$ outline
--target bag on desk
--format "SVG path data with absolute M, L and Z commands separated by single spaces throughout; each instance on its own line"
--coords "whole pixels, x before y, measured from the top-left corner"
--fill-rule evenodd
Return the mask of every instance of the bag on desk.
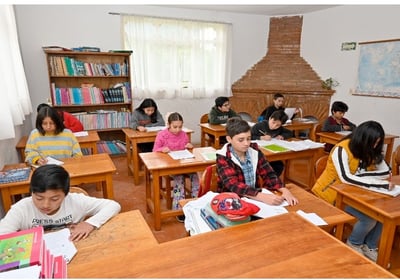
M 243 200 L 235 193 L 229 192 L 225 192 L 217 195 L 211 200 L 211 207 L 216 214 L 225 216 L 229 220 L 233 221 L 237 221 L 249 219 L 250 216 L 258 212 L 261 209 L 256 205 Z

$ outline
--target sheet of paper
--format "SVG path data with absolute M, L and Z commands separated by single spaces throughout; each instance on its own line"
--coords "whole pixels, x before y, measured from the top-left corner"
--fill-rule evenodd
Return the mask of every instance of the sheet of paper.
M 288 120 L 291 120 L 296 110 L 296 108 L 285 108 L 284 112 L 288 115 Z
M 146 127 L 146 130 L 149 132 L 156 131 L 160 131 L 166 128 L 165 126 L 156 126 L 152 127 Z
M 203 158 L 207 161 L 217 160 L 216 159 L 216 151 L 212 152 L 202 152 L 201 154 Z
M 351 131 L 339 131 L 335 132 L 335 133 L 346 136 L 347 135 L 351 134 L 353 132 Z
M 89 136 L 87 135 L 89 135 L 87 131 L 82 131 L 78 132 L 76 132 L 72 133 L 77 137 Z
M 47 164 L 51 164 L 62 165 L 65 163 L 52 157 L 48 156 L 47 158 L 46 156 L 47 161 Z
M 283 214 L 286 213 L 288 213 L 288 210 L 282 206 L 275 206 L 269 205 L 265 203 L 248 198 L 245 197 L 241 198 L 247 202 L 252 203 L 258 206 L 260 209 L 254 216 L 260 217 L 261 218 L 265 218 Z
M 41 266 L 39 265 L 33 265 L 27 267 L 5 271 L 0 273 L 0 279 L 38 279 L 40 278 Z
M 172 151 L 168 153 L 173 159 L 177 160 L 181 159 L 185 159 L 194 158 L 194 156 L 191 152 L 186 149 L 185 150 L 173 151 Z
M 296 213 L 304 218 L 315 225 L 319 226 L 323 225 L 327 225 L 327 223 L 320 217 L 315 213 L 307 213 L 301 210 L 298 210 Z
M 70 232 L 69 228 L 64 228 L 64 229 L 57 231 L 46 233 L 44 234 L 44 238 L 46 246 L 54 256 L 61 255 L 62 255 L 68 264 L 70 261 L 77 252 L 77 250 L 73 242 L 69 240 Z
M 399 185 L 395 185 L 393 189 L 389 191 L 389 190 L 383 188 L 367 187 L 357 186 L 363 188 L 367 190 L 376 192 L 388 195 L 395 197 L 399 195 L 400 193 L 400 187 Z

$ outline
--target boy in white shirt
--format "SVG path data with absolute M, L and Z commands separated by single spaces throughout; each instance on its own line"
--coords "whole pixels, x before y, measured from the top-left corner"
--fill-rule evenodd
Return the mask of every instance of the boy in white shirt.
M 0 222 L 0 234 L 8 233 L 31 228 L 38 226 L 43 226 L 45 231 L 56 228 L 69 227 L 71 232 L 70 240 L 75 241 L 87 238 L 93 230 L 98 228 L 111 218 L 120 212 L 121 206 L 113 200 L 96 198 L 76 193 L 69 193 L 70 185 L 70 176 L 62 166 L 49 164 L 38 167 L 33 173 L 30 182 L 30 190 L 31 196 L 22 199 L 13 205 L 4 218 Z

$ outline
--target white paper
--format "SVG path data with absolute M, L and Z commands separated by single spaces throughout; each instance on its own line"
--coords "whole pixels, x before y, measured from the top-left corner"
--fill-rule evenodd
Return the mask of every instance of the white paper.
M 298 151 L 317 148 L 324 147 L 325 143 L 316 142 L 308 139 L 300 141 L 290 141 L 274 139 L 272 139 L 268 141 L 266 140 L 255 140 L 251 141 L 254 142 L 258 144 L 258 146 L 262 147 L 271 144 L 275 144 L 293 151 Z
M 63 256 L 67 263 L 69 263 L 73 257 L 77 252 L 77 250 L 73 242 L 69 240 L 70 232 L 69 228 L 64 228 L 64 229 L 57 231 L 51 232 L 44 234 L 44 238 L 46 246 L 54 256 L 61 255 Z
M 296 110 L 296 108 L 285 108 L 284 112 L 288 115 L 288 120 L 291 120 Z
M 40 278 L 41 266 L 37 265 L 33 265 L 31 266 L 25 267 L 2 272 L 0 274 L 0 279 L 38 279 Z
M 150 132 L 159 131 L 160 131 L 166 128 L 165 126 L 156 126 L 152 127 L 146 127 L 146 131 Z
M 52 157 L 48 156 L 47 158 L 46 156 L 47 162 L 46 164 L 51 164 L 62 165 L 65 163 Z
M 76 132 L 72 133 L 77 137 L 89 136 L 87 135 L 89 135 L 87 131 L 82 131 L 78 132 Z
M 173 159 L 177 160 L 181 159 L 185 159 L 194 158 L 194 156 L 191 152 L 186 149 L 185 150 L 173 151 L 172 151 L 168 153 Z
M 336 131 L 335 133 L 346 136 L 347 135 L 351 134 L 353 132 L 351 131 Z
M 395 197 L 399 195 L 400 193 L 400 187 L 399 185 L 395 185 L 393 189 L 389 191 L 388 189 L 381 188 L 369 187 L 357 186 L 359 187 L 368 190 L 384 194 L 389 195 Z
M 201 154 L 203 158 L 207 161 L 215 161 L 216 159 L 216 151 L 212 151 L 214 152 L 202 152 Z
M 323 225 L 327 225 L 327 223 L 320 217 L 315 213 L 307 213 L 301 210 L 298 210 L 296 213 L 304 218 L 315 225 L 319 226 Z

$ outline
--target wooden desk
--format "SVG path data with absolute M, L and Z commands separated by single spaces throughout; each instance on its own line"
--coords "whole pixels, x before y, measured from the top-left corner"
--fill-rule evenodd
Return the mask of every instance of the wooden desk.
M 298 136 L 299 131 L 306 130 L 310 130 L 314 127 L 313 126 L 317 124 L 317 122 L 307 121 L 307 122 L 295 120 L 292 120 L 292 122 L 288 124 L 284 124 L 283 127 L 292 131 L 294 131 L 294 137 L 299 138 L 299 134 Z
M 338 133 L 332 132 L 319 132 L 315 134 L 318 135 L 320 139 L 319 141 L 322 143 L 328 143 L 334 145 L 336 145 L 339 141 L 345 137 L 345 136 Z M 394 139 L 400 137 L 395 135 L 386 134 L 384 140 L 384 144 L 388 145 L 387 146 L 386 148 L 385 159 L 388 164 L 392 163 L 391 162 L 391 158 L 394 145 Z
M 395 278 L 395 276 L 356 252 L 338 240 L 294 213 L 289 213 L 257 221 L 159 244 L 146 249 L 130 251 L 124 250 L 118 254 L 100 257 L 91 261 L 76 263 L 73 268 L 68 270 L 68 276 L 72 278 L 364 278 L 368 277 L 377 278 Z
M 216 151 L 211 147 L 204 147 L 202 148 L 194 148 L 192 152 L 196 157 L 192 159 L 182 160 L 174 160 L 166 153 L 157 152 L 145 153 L 140 153 L 139 155 L 144 164 L 145 177 L 146 181 L 146 197 L 147 211 L 154 213 L 154 224 L 155 230 L 161 230 L 161 219 L 182 214 L 183 213 L 181 209 L 177 210 L 162 210 L 160 203 L 160 195 L 161 181 L 163 176 L 200 172 L 204 171 L 206 167 L 215 163 L 215 160 L 207 161 L 204 158 L 200 153 L 205 152 Z M 152 180 L 150 177 L 152 174 Z
M 400 225 L 400 196 L 394 197 L 366 190 L 358 187 L 345 184 L 339 184 L 330 187 L 336 191 L 337 191 L 336 206 L 343 210 L 346 204 L 355 208 L 383 224 L 383 227 L 379 245 L 378 256 L 377 263 L 383 267 L 386 268 L 389 262 L 394 238 L 396 226 Z M 392 180 L 398 185 L 400 182 L 400 176 L 394 176 Z
M 133 174 L 134 180 L 134 185 L 138 185 L 140 181 L 140 175 L 144 174 L 140 172 L 139 157 L 139 153 L 138 144 L 145 143 L 154 142 L 158 131 L 144 132 L 137 131 L 130 128 L 124 128 L 122 129 L 125 134 L 126 140 L 127 156 L 128 176 Z M 191 134 L 195 131 L 187 129 L 184 129 L 187 133 L 190 143 L 191 141 Z
M 90 130 L 86 132 L 88 132 L 88 136 L 82 136 L 76 137 L 79 143 L 81 148 L 88 148 L 92 150 L 92 154 L 97 154 L 97 143 L 100 139 L 98 133 L 94 130 Z M 21 161 L 25 163 L 25 149 L 28 138 L 28 136 L 22 136 L 18 143 L 17 142 L 16 148 L 20 155 Z
M 297 184 L 303 186 L 307 190 L 311 190 L 316 180 L 314 172 L 314 168 L 316 160 L 323 155 L 325 149 L 321 148 L 308 149 L 299 151 L 290 151 L 275 153 L 271 152 L 267 150 L 261 146 L 259 146 L 260 149 L 266 157 L 269 162 L 276 161 L 284 161 L 285 163 L 284 178 L 296 183 Z M 302 183 L 296 178 L 290 176 L 290 165 L 286 162 L 293 159 L 307 159 L 308 162 L 307 167 L 308 171 L 307 180 L 306 184 Z
M 206 142 L 205 140 L 206 134 L 210 135 L 215 139 L 214 144 L 214 148 L 216 149 L 220 149 L 220 137 L 225 136 L 226 136 L 226 131 L 225 126 L 219 124 L 213 125 L 215 124 L 204 123 L 200 123 L 201 133 L 201 145 L 202 147 L 206 146 Z
M 89 155 L 78 158 L 66 158 L 61 160 L 64 162 L 63 167 L 67 170 L 70 175 L 70 181 L 71 185 L 78 185 L 84 183 L 89 183 L 102 182 L 103 196 L 105 198 L 113 199 L 113 188 L 112 175 L 116 168 L 113 162 L 108 154 L 102 153 L 101 154 Z M 12 196 L 16 195 L 29 193 L 29 188 L 30 178 L 29 180 L 5 184 L 0 184 L 0 189 L 4 210 L 6 212 L 10 209 L 12 202 Z M 25 164 L 7 165 L 2 169 L 5 170 L 20 167 Z
M 116 256 L 122 252 L 145 249 L 158 245 L 157 241 L 148 225 L 139 210 L 131 211 L 120 213 L 111 219 L 97 230 L 93 231 L 87 239 L 81 240 L 75 243 L 78 252 L 77 253 L 68 265 L 68 274 L 78 275 L 80 272 L 75 270 L 76 265 L 87 262 L 96 260 L 101 257 Z M 83 277 L 83 274 L 79 274 Z

